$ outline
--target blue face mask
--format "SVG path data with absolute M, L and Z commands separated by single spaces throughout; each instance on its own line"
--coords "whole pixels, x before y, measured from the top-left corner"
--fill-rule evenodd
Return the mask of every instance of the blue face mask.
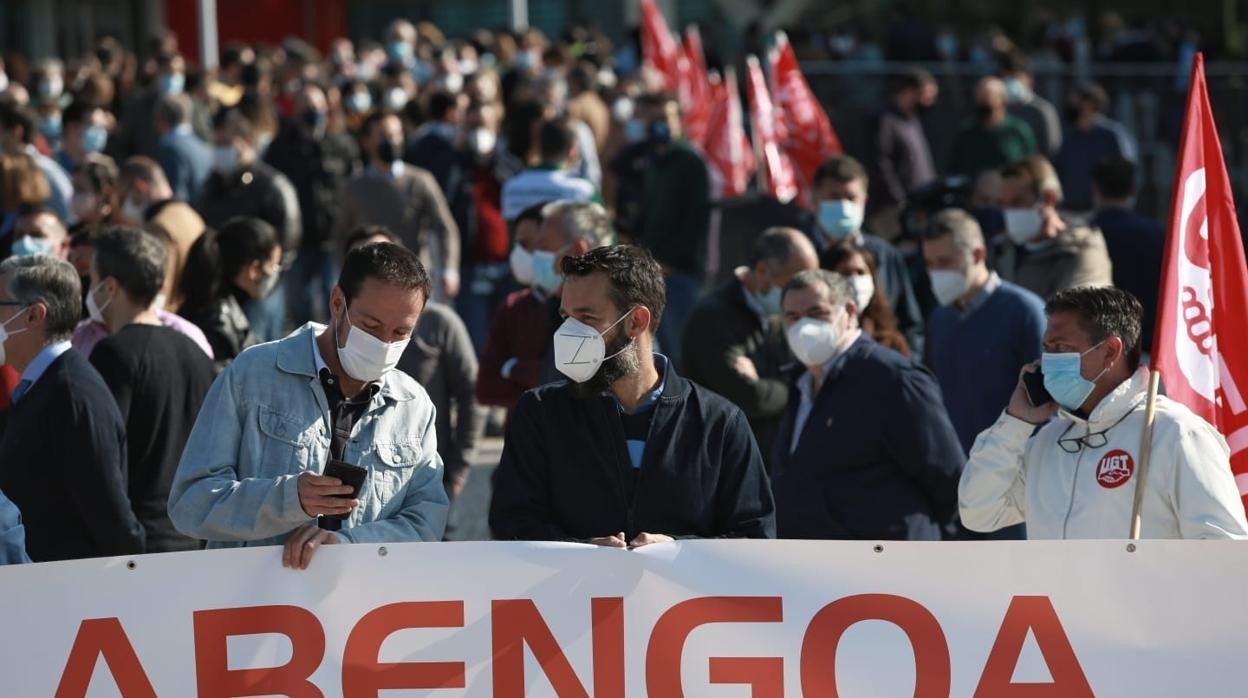
M 41 134 L 50 141 L 59 141 L 62 134 L 62 122 L 59 114 L 55 116 L 42 119 L 39 124 L 39 129 Z
M 822 201 L 819 206 L 818 217 L 819 226 L 826 236 L 833 240 L 840 240 L 845 238 L 861 228 L 864 215 L 863 207 L 851 201 L 840 199 Z
M 405 63 L 409 61 L 413 53 L 412 46 L 408 42 L 401 40 L 395 40 L 388 43 L 386 49 L 387 57 L 392 61 L 396 63 Z
M 41 238 L 36 238 L 28 235 L 17 240 L 12 244 L 11 251 L 12 255 L 16 257 L 26 257 L 38 255 L 52 255 L 52 246 L 49 240 Z
M 1094 380 L 1085 379 L 1082 375 L 1081 362 L 1082 357 L 1100 347 L 1105 342 L 1101 342 L 1084 352 L 1046 353 L 1042 355 L 1041 369 L 1045 388 L 1060 406 L 1071 411 L 1079 410 L 1095 388 L 1095 383 L 1110 367 L 1106 367 Z
M 782 311 L 782 297 L 783 289 L 779 286 L 773 286 L 770 290 L 762 294 L 755 294 L 755 298 L 763 308 L 766 314 L 771 315 L 779 315 Z
M 533 277 L 532 285 L 547 294 L 553 294 L 558 291 L 562 284 L 563 278 L 556 270 L 554 266 L 555 256 L 563 251 L 551 252 L 538 250 L 532 253 Z
M 106 146 L 108 138 L 108 132 L 104 127 L 96 126 L 92 126 L 83 131 L 81 142 L 83 150 L 90 153 L 98 153 L 103 151 Z
M 647 135 L 647 127 L 645 123 L 638 119 L 633 118 L 625 122 L 624 129 L 624 134 L 628 143 L 637 143 L 646 139 Z
M 183 92 L 185 84 L 185 78 L 184 74 L 178 73 L 171 73 L 169 74 L 164 74 L 159 77 L 159 89 L 165 95 L 177 95 Z

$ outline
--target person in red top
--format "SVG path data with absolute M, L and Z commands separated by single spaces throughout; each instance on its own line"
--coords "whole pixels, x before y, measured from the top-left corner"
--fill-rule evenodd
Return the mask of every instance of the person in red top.
M 518 216 L 516 230 L 517 249 L 512 256 L 512 268 L 519 280 L 530 284 L 530 288 L 510 295 L 494 316 L 486 345 L 481 354 L 476 396 L 479 404 L 504 407 L 510 412 L 525 391 L 557 379 L 552 354 L 552 336 L 561 319 L 559 315 L 559 293 L 563 280 L 557 271 L 564 256 L 580 256 L 592 249 L 612 244 L 614 235 L 610 220 L 603 206 L 588 202 L 557 201 L 544 205 L 536 217 L 532 208 Z

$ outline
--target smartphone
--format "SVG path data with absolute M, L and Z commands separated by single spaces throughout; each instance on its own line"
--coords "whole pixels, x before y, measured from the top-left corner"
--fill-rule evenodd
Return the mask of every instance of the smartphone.
M 1040 370 L 1023 374 L 1023 385 L 1029 401 L 1033 407 L 1038 407 L 1053 402 L 1053 398 L 1044 385 L 1044 380 L 1043 375 Z
M 346 499 L 352 499 L 357 498 L 367 475 L 367 469 L 341 460 L 331 459 L 324 470 L 323 475 L 337 478 L 352 488 L 352 493 L 340 496 Z M 348 518 L 349 514 L 327 516 L 323 518 L 344 519 Z

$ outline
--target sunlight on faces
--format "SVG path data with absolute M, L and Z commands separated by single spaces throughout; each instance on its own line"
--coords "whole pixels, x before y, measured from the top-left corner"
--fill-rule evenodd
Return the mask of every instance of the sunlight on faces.
M 932 271 L 942 270 L 964 273 L 968 271 L 972 261 L 955 243 L 953 235 L 946 235 L 936 238 L 922 240 L 922 250 L 927 270 Z
M 805 317 L 827 322 L 832 322 L 837 326 L 838 336 L 843 336 L 846 331 L 856 325 L 857 308 L 853 301 L 848 301 L 844 307 L 847 312 L 842 313 L 829 301 L 829 290 L 822 284 L 815 284 L 809 287 L 793 290 L 785 294 L 782 304 L 785 327 L 790 327 Z

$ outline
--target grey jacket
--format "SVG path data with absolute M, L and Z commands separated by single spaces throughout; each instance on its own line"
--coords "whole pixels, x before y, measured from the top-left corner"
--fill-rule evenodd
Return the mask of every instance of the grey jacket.
M 183 534 L 207 540 L 209 547 L 236 547 L 281 544 L 292 530 L 313 520 L 301 509 L 296 480 L 303 471 L 321 472 L 328 458 L 330 439 L 328 404 L 315 368 L 313 338 L 318 326 L 308 324 L 285 339 L 247 349 L 216 379 L 206 398 L 186 446 L 170 492 L 169 511 L 174 524 Z M 425 391 L 408 376 L 395 370 L 384 376 L 381 389 L 355 427 L 344 460 L 368 468 L 369 474 L 359 494 L 360 504 L 343 524 L 340 535 L 349 542 L 438 541 L 444 534 L 448 505 L 437 448 L 434 407 Z
M 1064 219 L 1068 227 L 1051 241 L 1037 245 L 1016 246 L 1004 234 L 994 240 L 989 251 L 989 266 L 998 272 L 1002 279 L 1023 287 L 1046 300 L 1058 291 L 1080 286 L 1112 285 L 1112 266 L 1104 236 L 1099 229 L 1072 219 Z

